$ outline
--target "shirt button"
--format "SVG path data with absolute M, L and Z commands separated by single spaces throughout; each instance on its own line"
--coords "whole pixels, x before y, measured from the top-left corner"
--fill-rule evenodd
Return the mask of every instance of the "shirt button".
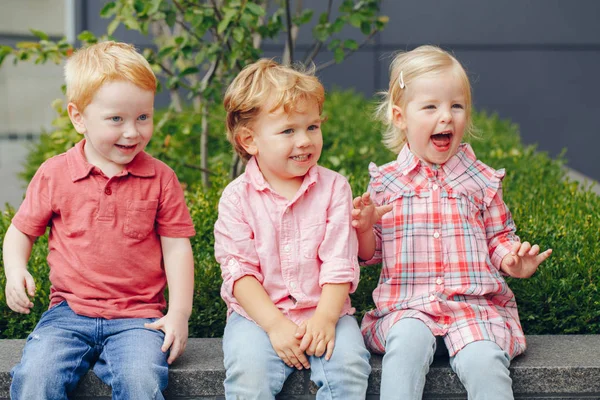
M 108 188 L 105 188 L 104 193 L 107 195 L 111 195 L 112 193 L 112 191 L 110 187 L 106 187 Z
M 429 296 L 429 300 L 432 301 L 434 301 L 436 298 L 433 294 Z
M 436 280 L 436 284 L 439 285 L 441 285 L 443 283 L 443 279 L 438 277 Z
M 437 231 L 433 233 L 433 237 L 437 239 L 438 238 L 440 237 L 439 231 L 438 233 Z
M 432 186 L 432 190 L 438 190 L 439 186 L 437 184 L 433 184 Z
M 289 252 L 291 248 L 289 245 L 285 245 L 283 248 L 283 249 L 285 252 Z

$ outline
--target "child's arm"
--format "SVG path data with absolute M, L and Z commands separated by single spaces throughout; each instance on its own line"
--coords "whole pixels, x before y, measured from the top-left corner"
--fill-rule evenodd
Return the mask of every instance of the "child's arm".
M 146 328 L 162 330 L 165 334 L 162 351 L 166 352 L 170 347 L 170 354 L 167 361 L 170 365 L 185 349 L 188 337 L 188 321 L 191 314 L 194 289 L 194 263 L 192 249 L 188 238 L 173 238 L 160 236 L 165 269 L 169 291 L 168 312 L 164 317 L 151 324 L 145 324 Z
M 299 349 L 309 355 L 314 355 L 320 358 L 325 352 L 325 359 L 329 360 L 333 352 L 335 341 L 335 328 L 339 319 L 342 308 L 348 296 L 350 288 L 350 283 L 342 284 L 327 284 L 323 285 L 320 299 L 316 310 L 312 317 L 303 323 L 299 331 L 304 333 Z M 298 333 L 297 337 L 301 336 Z
M 521 278 L 527 278 L 533 275 L 540 264 L 548 258 L 552 254 L 552 249 L 549 249 L 539 254 L 540 248 L 536 243 L 533 248 L 529 242 L 515 242 L 510 253 L 504 256 L 501 263 L 501 270 L 512 277 Z
M 373 256 L 375 252 L 376 242 L 372 227 L 380 220 L 383 215 L 392 210 L 393 204 L 387 204 L 382 206 L 376 207 L 370 198 L 368 191 L 361 196 L 354 198 L 353 202 L 352 219 L 352 225 L 356 230 L 358 238 L 359 247 L 358 252 L 358 257 L 362 260 L 370 260 Z
M 294 335 L 297 329 L 297 325 L 283 315 L 279 309 L 274 305 L 264 288 L 256 278 L 249 275 L 247 275 L 237 280 L 234 284 L 233 293 L 236 299 L 245 311 L 268 335 L 272 345 L 278 356 L 290 367 L 296 367 L 297 369 L 310 368 L 310 365 L 303 350 L 300 349 L 300 341 Z
M 11 310 L 21 313 L 29 314 L 33 304 L 28 295 L 32 298 L 35 294 L 35 283 L 33 278 L 27 269 L 27 264 L 35 238 L 27 235 L 23 233 L 11 224 L 6 233 L 3 244 L 3 259 L 6 278 L 6 289 L 5 291 L 7 304 Z
M 532 247 L 529 242 L 521 243 L 519 237 L 515 234 L 516 228 L 510 212 L 502 197 L 502 188 L 501 181 L 504 176 L 504 170 L 496 171 L 495 178 L 499 180 L 497 189 L 484 201 L 487 205 L 483 213 L 483 220 L 492 264 L 501 271 L 513 277 L 520 278 L 527 278 L 534 274 L 540 264 L 552 254 L 552 248 L 540 253 L 540 249 L 537 244 Z

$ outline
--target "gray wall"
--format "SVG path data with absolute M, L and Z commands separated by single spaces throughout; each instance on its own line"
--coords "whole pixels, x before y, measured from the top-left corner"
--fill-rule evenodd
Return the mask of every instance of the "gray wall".
M 495 112 L 519 125 L 523 141 L 528 144 L 537 144 L 539 149 L 556 156 L 566 147 L 568 166 L 596 180 L 600 180 L 600 164 L 594 161 L 600 148 L 600 129 L 595 117 L 600 113 L 600 25 L 597 20 L 600 15 L 600 0 L 384 0 L 382 14 L 391 17 L 387 28 L 370 43 L 342 64 L 325 69 L 320 76 L 328 89 L 334 87 L 353 88 L 369 97 L 387 86 L 389 60 L 394 51 L 410 49 L 422 44 L 435 44 L 453 52 L 465 66 L 472 78 L 475 108 Z M 79 28 L 102 34 L 108 22 L 98 17 L 103 1 L 80 0 L 79 5 Z M 149 39 L 137 34 L 120 30 L 115 35 L 142 48 L 150 43 Z M 310 43 L 310 28 L 304 27 L 299 38 L 297 53 L 302 55 Z M 281 55 L 281 42 L 264 43 L 265 56 Z M 325 6 L 325 0 L 305 0 L 303 5 L 321 12 Z M 324 62 L 331 58 L 323 53 L 317 61 Z M 347 34 L 362 38 L 349 29 Z M 335 9 L 342 0 L 334 0 Z

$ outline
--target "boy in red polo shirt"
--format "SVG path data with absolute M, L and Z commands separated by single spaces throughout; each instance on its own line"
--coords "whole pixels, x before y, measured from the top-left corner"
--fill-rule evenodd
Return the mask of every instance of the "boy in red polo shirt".
M 11 399 L 66 399 L 90 367 L 101 380 L 112 387 L 113 399 L 162 399 L 162 391 L 167 385 L 168 367 L 185 349 L 188 333 L 188 320 L 192 308 L 194 268 L 189 238 L 195 234 L 182 189 L 174 172 L 166 165 L 143 152 L 153 133 L 153 109 L 156 79 L 147 61 L 130 44 L 103 42 L 78 51 L 66 62 L 65 71 L 69 115 L 75 129 L 85 137 L 74 148 L 43 163 L 30 183 L 24 200 L 5 236 L 3 246 L 7 305 L 16 312 L 28 314 L 35 294 L 34 279 L 27 270 L 27 263 L 34 240 L 50 226 L 48 262 L 50 266 L 51 303 L 27 341 L 21 362 L 12 370 Z M 163 292 L 169 283 L 169 309 L 163 316 L 166 304 Z

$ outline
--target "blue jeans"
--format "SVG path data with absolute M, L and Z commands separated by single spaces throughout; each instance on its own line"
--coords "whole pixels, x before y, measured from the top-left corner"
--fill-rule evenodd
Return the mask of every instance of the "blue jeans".
M 386 341 L 386 352 L 382 359 L 381 400 L 387 400 L 394 399 L 421 400 L 425 383 L 425 379 L 436 350 L 436 338 L 429 329 L 422 321 L 412 318 L 405 318 L 393 325 L 388 334 Z M 509 373 L 510 357 L 496 343 L 489 341 L 477 341 L 469 344 L 459 351 L 455 356 L 450 358 L 450 364 L 467 390 L 469 400 L 506 400 L 513 399 L 512 382 Z
M 142 325 L 155 319 L 115 319 L 91 318 L 75 314 L 64 301 L 44 313 L 36 327 L 27 339 L 21 362 L 11 370 L 12 380 L 10 391 L 11 399 L 36 400 L 48 400 L 65 399 L 76 387 L 80 379 L 92 366 L 95 373 L 102 381 L 111 386 L 113 399 L 163 399 L 162 391 L 166 388 L 168 380 L 167 354 L 161 351 L 164 335 L 161 331 L 147 329 Z
M 223 341 L 224 359 L 226 376 L 224 384 L 226 399 L 273 399 L 281 390 L 287 377 L 295 370 L 288 366 L 277 356 L 265 331 L 253 322 L 233 312 L 226 323 Z M 371 368 L 369 362 L 370 354 L 367 350 L 355 318 L 351 316 L 340 317 L 336 327 L 335 346 L 331 359 L 327 362 L 324 357 L 309 356 L 311 379 L 319 388 L 316 395 L 316 399 L 359 399 L 364 400 Z

